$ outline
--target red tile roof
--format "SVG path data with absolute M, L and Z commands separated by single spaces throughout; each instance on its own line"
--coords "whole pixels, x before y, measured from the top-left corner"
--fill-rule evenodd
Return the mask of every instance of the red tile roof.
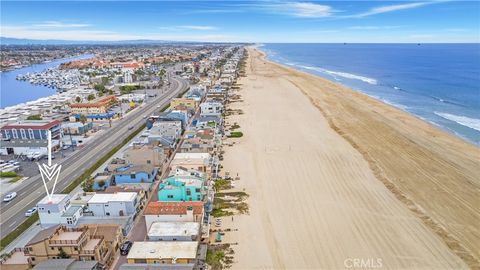
M 193 202 L 163 202 L 158 201 L 154 202 L 150 202 L 147 206 L 144 212 L 145 215 L 182 215 L 187 213 L 187 207 L 193 207 L 193 214 L 196 215 L 202 214 L 203 210 L 203 202 L 199 201 Z

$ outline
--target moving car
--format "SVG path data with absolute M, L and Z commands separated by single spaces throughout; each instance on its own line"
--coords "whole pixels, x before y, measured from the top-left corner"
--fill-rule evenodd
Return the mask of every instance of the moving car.
M 128 255 L 130 248 L 131 250 L 132 245 L 133 245 L 131 241 L 127 241 L 123 243 L 120 248 L 121 254 L 121 255 L 126 256 L 124 255 Z
M 3 199 L 4 202 L 9 202 L 14 199 L 17 195 L 17 193 L 15 192 L 11 192 L 6 195 L 5 196 Z
M 30 217 L 31 216 L 37 212 L 37 207 L 34 207 L 26 211 L 25 215 L 26 217 Z

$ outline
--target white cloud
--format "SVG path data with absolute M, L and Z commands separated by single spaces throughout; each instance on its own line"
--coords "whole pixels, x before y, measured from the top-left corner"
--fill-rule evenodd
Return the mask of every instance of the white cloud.
M 352 27 L 348 27 L 348 29 L 357 30 L 371 30 L 388 29 L 394 29 L 404 27 L 402 26 L 350 26 Z
M 270 9 L 274 12 L 285 14 L 297 17 L 312 18 L 328 17 L 332 15 L 333 10 L 330 6 L 307 2 L 287 2 L 283 3 L 280 3 L 263 5 L 268 9 Z
M 159 29 L 167 31 L 177 31 L 188 30 L 205 31 L 216 30 L 219 28 L 212 26 L 194 25 L 182 25 L 178 26 L 165 26 L 159 27 Z
M 435 3 L 436 2 L 417 2 L 413 3 L 410 3 L 393 5 L 389 5 L 385 6 L 375 7 L 371 9 L 366 12 L 350 16 L 348 17 L 365 17 L 373 15 L 385 13 L 402 10 L 411 9 L 416 8 Z
M 80 28 L 92 26 L 89 24 L 69 23 L 66 23 L 58 21 L 44 21 L 44 22 L 33 24 L 32 27 L 39 28 Z

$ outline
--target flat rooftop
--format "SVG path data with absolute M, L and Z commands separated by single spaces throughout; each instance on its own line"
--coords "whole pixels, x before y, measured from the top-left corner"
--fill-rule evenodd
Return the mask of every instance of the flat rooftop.
M 85 250 L 90 250 L 88 251 L 94 250 L 101 241 L 101 239 L 90 239 L 90 241 L 89 239 L 83 248 Z
M 183 159 L 208 159 L 210 158 L 210 154 L 208 153 L 177 153 L 174 158 L 174 160 Z
M 67 194 L 53 194 L 50 202 L 48 195 L 43 198 L 43 199 L 38 202 L 38 204 L 57 204 L 64 200 L 66 198 L 70 196 Z
M 94 203 L 105 203 L 119 201 L 117 202 L 124 201 L 132 201 L 136 198 L 137 194 L 136 192 L 118 192 L 116 193 L 98 193 L 93 196 L 92 197 L 88 202 L 89 204 Z
M 186 237 L 199 234 L 200 227 L 199 223 L 195 222 L 153 222 L 148 232 L 148 236 L 186 236 Z
M 50 239 L 53 240 L 63 240 L 61 241 L 69 240 L 74 241 L 79 240 L 83 233 L 82 231 L 68 231 L 66 232 L 61 232 L 57 235 L 55 235 Z
M 172 242 L 168 241 L 164 242 L 161 241 L 157 242 L 134 242 L 132 247 L 126 259 L 169 259 L 173 258 L 182 259 L 195 259 L 196 257 L 198 242 L 194 241 L 188 241 Z

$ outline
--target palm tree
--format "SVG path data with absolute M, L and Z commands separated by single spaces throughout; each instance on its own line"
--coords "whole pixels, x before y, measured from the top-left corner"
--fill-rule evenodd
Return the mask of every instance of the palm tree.
M 79 120 L 84 126 L 87 121 L 87 119 L 85 115 L 83 114 L 81 114 L 79 118 Z

